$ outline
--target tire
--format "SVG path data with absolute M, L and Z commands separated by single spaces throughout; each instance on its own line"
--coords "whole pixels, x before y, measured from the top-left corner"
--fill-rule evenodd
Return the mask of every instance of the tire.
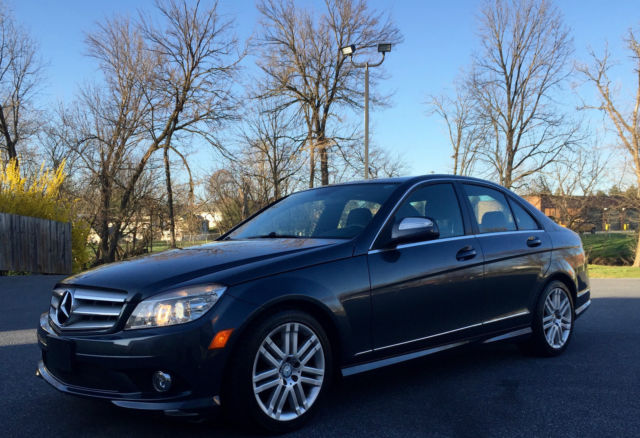
M 277 433 L 282 433 L 298 429 L 315 414 L 330 383 L 333 367 L 330 343 L 322 326 L 312 317 L 306 313 L 294 310 L 286 310 L 267 317 L 248 329 L 245 336 L 239 340 L 239 347 L 232 357 L 226 394 L 228 415 L 237 423 L 246 425 L 248 419 L 256 426 L 266 431 Z
M 521 346 L 525 352 L 541 356 L 550 357 L 562 354 L 567 347 L 572 337 L 573 333 L 575 318 L 574 305 L 571 294 L 565 284 L 560 281 L 552 281 L 545 287 L 538 300 L 533 317 L 531 338 Z

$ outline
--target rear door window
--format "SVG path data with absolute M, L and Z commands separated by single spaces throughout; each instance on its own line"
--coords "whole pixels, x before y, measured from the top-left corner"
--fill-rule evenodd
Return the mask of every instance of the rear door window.
M 480 232 L 481 233 L 486 233 L 510 231 L 515 231 L 517 228 L 513 216 L 506 198 L 500 191 L 486 187 L 477 185 L 465 184 L 464 187 Z

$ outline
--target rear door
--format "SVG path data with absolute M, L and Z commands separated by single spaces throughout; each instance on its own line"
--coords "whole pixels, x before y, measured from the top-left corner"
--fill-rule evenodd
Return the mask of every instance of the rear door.
M 535 295 L 551 260 L 552 243 L 549 237 L 536 221 L 517 200 L 497 189 L 482 185 L 472 184 L 463 184 L 466 199 L 475 223 L 479 244 L 483 251 L 485 264 L 483 287 L 487 301 L 485 313 L 487 322 L 493 324 L 486 329 L 499 328 L 503 325 L 515 325 L 529 321 Z
M 422 343 L 439 342 L 442 335 L 460 334 L 465 329 L 482 323 L 480 310 L 485 306 L 482 291 L 483 256 L 478 241 L 472 234 L 469 217 L 465 222 L 454 185 L 450 183 L 433 183 L 420 186 L 411 192 L 400 204 L 376 241 L 386 240 L 385 233 L 390 233 L 391 227 L 405 217 L 428 217 L 434 220 L 440 231 L 440 239 L 399 245 L 394 248 L 375 247 L 368 255 L 372 293 L 373 328 L 374 350 L 384 350 L 390 348 L 410 349 L 420 347 Z

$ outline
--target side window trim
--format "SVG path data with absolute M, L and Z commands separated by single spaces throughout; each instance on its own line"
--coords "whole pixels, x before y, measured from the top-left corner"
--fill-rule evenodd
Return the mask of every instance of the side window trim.
M 475 235 L 479 234 L 479 230 L 476 223 L 472 213 L 472 209 L 469 202 L 464 189 L 463 184 L 459 181 L 455 181 L 453 185 L 457 196 L 459 205 L 461 209 L 463 219 L 465 235 Z
M 516 217 L 515 213 L 513 209 L 512 203 L 516 204 L 528 214 L 537 226 L 537 230 L 541 230 L 542 228 L 540 223 L 534 215 L 530 213 L 528 209 L 510 195 L 506 196 L 516 226 L 518 231 L 536 231 L 534 230 L 521 230 Z
M 452 186 L 461 214 L 463 221 L 463 236 L 456 236 L 456 238 L 474 234 L 472 230 L 467 228 L 467 225 L 465 221 L 465 212 L 460 197 L 460 193 L 457 188 L 457 181 L 449 179 L 433 179 L 435 180 L 420 181 L 409 188 L 396 203 L 381 227 L 378 231 L 369 248 L 368 251 L 377 251 L 381 249 L 378 246 L 380 238 L 387 227 L 393 226 L 393 221 L 391 220 L 402 205 L 414 192 L 430 185 L 443 184 L 449 184 Z M 438 239 L 432 242 L 441 241 Z

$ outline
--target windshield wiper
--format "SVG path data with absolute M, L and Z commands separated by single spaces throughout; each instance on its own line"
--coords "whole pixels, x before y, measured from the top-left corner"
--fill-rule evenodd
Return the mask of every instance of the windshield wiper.
M 247 239 L 266 238 L 301 238 L 301 236 L 294 235 L 288 234 L 279 234 L 274 231 L 268 234 L 264 235 L 259 235 L 247 237 Z

